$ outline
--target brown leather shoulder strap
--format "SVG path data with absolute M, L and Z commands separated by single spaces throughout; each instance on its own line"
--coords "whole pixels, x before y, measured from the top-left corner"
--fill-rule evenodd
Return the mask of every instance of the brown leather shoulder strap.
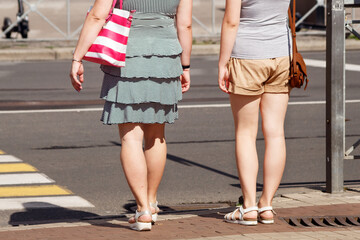
M 297 50 L 296 41 L 296 36 L 295 19 L 296 5 L 296 0 L 293 0 L 292 8 L 292 12 L 291 9 L 291 5 L 290 5 L 288 10 L 289 24 L 291 30 L 292 36 L 292 62 L 293 66 L 292 70 L 295 71 L 296 63 L 296 54 Z

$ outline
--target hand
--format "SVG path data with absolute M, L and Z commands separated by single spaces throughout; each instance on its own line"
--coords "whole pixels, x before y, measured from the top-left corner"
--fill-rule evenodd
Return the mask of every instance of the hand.
M 184 71 L 183 69 L 183 73 L 180 77 L 181 85 L 182 89 L 182 93 L 184 93 L 189 90 L 190 86 L 190 69 L 185 69 Z
M 84 81 L 84 68 L 82 63 L 81 62 L 73 61 L 72 64 L 71 68 L 70 75 L 71 82 L 75 90 L 79 92 L 82 88 L 82 84 Z
M 230 92 L 228 91 L 229 85 L 229 74 L 227 66 L 219 66 L 218 79 L 219 88 L 224 92 L 229 94 Z

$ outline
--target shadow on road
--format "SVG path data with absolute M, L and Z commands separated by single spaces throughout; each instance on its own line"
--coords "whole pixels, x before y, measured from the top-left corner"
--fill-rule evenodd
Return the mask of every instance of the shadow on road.
M 179 157 L 171 154 L 167 154 L 167 159 L 187 166 L 195 166 L 211 171 L 224 176 L 238 180 L 238 177 L 234 175 L 224 172 L 219 170 L 196 162 Z
M 97 226 L 119 228 L 129 228 L 126 226 L 118 224 L 114 224 L 107 221 L 117 218 L 124 218 L 124 215 L 112 216 L 102 216 L 89 212 L 69 209 L 48 203 L 44 202 L 28 202 L 23 204 L 25 210 L 21 212 L 16 212 L 11 215 L 8 224 L 12 226 L 29 225 L 51 224 L 54 223 L 77 223 L 82 222 Z
M 82 211 L 73 210 L 65 208 L 59 207 L 59 206 L 44 202 L 28 202 L 23 204 L 25 210 L 21 212 L 16 212 L 11 215 L 8 223 L 13 226 L 26 225 L 32 225 L 48 223 L 69 222 L 69 223 L 73 222 L 77 222 L 81 219 L 93 217 L 97 217 L 98 215 L 93 213 Z M 41 208 L 36 208 L 36 206 L 41 206 Z

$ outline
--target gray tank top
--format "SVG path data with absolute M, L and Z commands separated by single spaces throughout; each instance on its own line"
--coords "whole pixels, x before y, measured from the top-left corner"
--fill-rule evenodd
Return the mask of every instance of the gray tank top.
M 238 29 L 235 43 L 232 52 L 231 57 L 245 59 L 263 59 L 287 56 L 291 53 L 291 32 L 288 26 L 288 9 L 290 0 L 242 0 L 242 3 L 240 17 L 240 23 Z

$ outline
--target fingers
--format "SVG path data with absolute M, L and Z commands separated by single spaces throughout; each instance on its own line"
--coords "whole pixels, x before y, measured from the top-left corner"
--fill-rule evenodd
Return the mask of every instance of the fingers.
M 190 74 L 188 70 L 184 71 L 182 75 L 180 77 L 181 85 L 182 89 L 182 93 L 183 93 L 187 92 L 190 88 Z
M 80 83 L 83 83 L 84 81 L 84 69 L 83 64 L 81 64 L 78 72 L 79 79 Z
M 182 82 L 181 85 L 182 89 L 182 93 L 183 93 L 187 92 L 190 88 L 190 81 L 187 81 L 185 77 L 181 76 L 183 80 L 180 82 Z
M 72 73 L 70 75 L 71 82 L 73 87 L 76 91 L 80 92 L 82 88 L 80 81 L 77 79 L 77 75 Z
M 187 92 L 190 88 L 190 84 L 183 85 L 182 83 L 182 93 L 183 93 Z
M 80 74 L 82 75 L 79 75 L 79 82 L 82 83 L 84 82 L 84 74 Z
M 222 91 L 226 93 L 229 93 L 228 89 L 226 88 L 225 83 L 223 83 L 219 85 L 219 87 L 221 90 Z
M 229 93 L 228 89 L 229 87 L 229 82 L 227 78 L 226 80 L 223 76 L 223 78 L 219 78 L 218 80 L 219 84 L 219 88 L 222 89 L 220 90 L 226 93 Z
M 219 68 L 219 73 L 218 82 L 220 90 L 224 92 L 229 94 L 228 87 L 229 89 L 229 81 L 228 72 L 226 68 Z
M 82 88 L 82 82 L 84 81 L 83 74 L 83 69 L 82 64 L 76 63 L 78 62 L 73 62 L 70 74 L 70 79 L 73 87 L 76 91 L 80 92 Z M 79 75 L 79 80 L 78 78 Z

